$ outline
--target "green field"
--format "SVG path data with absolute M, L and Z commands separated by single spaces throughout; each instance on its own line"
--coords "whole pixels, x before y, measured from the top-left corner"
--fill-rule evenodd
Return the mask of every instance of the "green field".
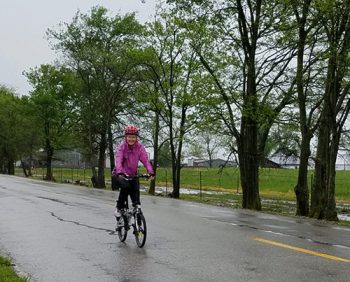
M 239 170 L 236 168 L 226 168 L 222 170 L 215 168 L 183 168 L 181 172 L 181 187 L 186 188 L 232 192 L 241 193 Z M 274 169 L 260 169 L 260 173 L 259 177 L 260 181 L 260 195 L 267 196 L 279 197 L 291 200 L 294 200 L 294 189 L 297 179 L 298 170 L 294 169 Z M 54 177 L 57 182 L 70 183 L 91 186 L 91 169 L 86 169 L 54 168 Z M 337 171 L 336 178 L 336 196 L 338 201 L 350 201 L 350 171 Z M 172 173 L 170 168 L 158 168 L 156 181 L 158 186 L 167 186 L 171 191 L 172 183 Z M 33 171 L 36 178 L 43 178 L 45 174 L 45 170 L 40 168 Z M 105 174 L 107 187 L 110 187 L 110 170 L 106 169 Z M 311 184 L 313 173 L 311 170 L 309 173 L 309 184 Z M 15 174 L 23 176 L 23 172 L 18 168 Z M 142 168 L 139 172 L 145 172 Z

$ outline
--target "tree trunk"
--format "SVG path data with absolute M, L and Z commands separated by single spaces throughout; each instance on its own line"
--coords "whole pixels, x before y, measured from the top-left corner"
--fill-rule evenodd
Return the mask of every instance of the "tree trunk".
M 253 36 L 251 44 L 245 42 L 246 38 L 242 39 L 247 45 L 250 45 L 249 51 L 245 54 L 246 78 L 245 87 L 246 89 L 243 95 L 243 107 L 242 111 L 240 135 L 238 139 L 238 150 L 241 180 L 243 194 L 242 203 L 242 207 L 248 209 L 261 210 L 261 202 L 259 194 L 259 162 L 261 157 L 258 153 L 258 128 L 257 123 L 258 107 L 257 105 L 258 101 L 256 89 L 255 57 L 255 51 L 257 36 L 256 32 L 259 26 L 255 26 L 256 30 L 253 31 Z M 261 5 L 260 0 L 257 6 Z M 240 20 L 245 20 L 242 17 Z
M 169 195 L 170 197 L 175 198 L 179 198 L 180 193 L 180 185 L 181 184 L 177 183 L 177 176 L 176 178 L 177 172 L 177 160 L 176 156 L 175 143 L 173 129 L 173 124 L 172 113 L 170 110 L 169 122 L 169 126 L 170 138 L 169 142 L 170 142 L 171 159 L 172 169 L 172 174 L 173 190 Z
M 25 165 L 23 161 L 21 159 L 21 165 L 23 172 L 26 178 L 27 177 L 29 176 Z
M 315 172 L 314 181 L 311 192 L 311 204 L 310 217 L 320 219 L 324 219 L 324 214 L 326 203 L 327 184 L 328 174 L 328 169 L 327 165 L 329 162 L 329 149 L 328 145 L 330 140 L 329 139 L 329 133 L 327 125 L 325 118 L 323 113 L 321 120 L 318 139 L 317 152 L 315 162 Z
M 177 175 L 178 171 L 178 167 L 176 155 L 175 150 L 174 141 L 172 137 L 170 139 L 171 146 L 172 164 L 172 173 L 173 189 L 172 193 L 169 195 L 173 198 L 179 198 L 180 194 L 180 183 L 178 183 L 178 179 Z
M 178 177 L 177 176 L 177 165 L 173 165 L 172 172 L 173 186 L 173 190 L 171 194 L 169 195 L 173 198 L 174 198 L 178 199 L 180 195 L 180 183 L 177 182 Z
M 54 181 L 52 169 L 52 159 L 53 157 L 54 149 L 51 145 L 51 143 L 49 139 L 47 139 L 46 142 L 46 158 L 47 166 L 45 180 L 50 181 Z
M 334 3 L 329 7 L 332 14 L 332 19 L 328 19 L 324 21 L 329 53 L 327 74 L 323 108 L 321 114 L 321 120 L 319 134 L 319 141 L 317 149 L 317 156 L 315 170 L 315 184 L 313 188 L 311 202 L 311 216 L 322 219 L 333 220 L 338 220 L 336 211 L 335 192 L 335 166 L 341 132 L 345 122 L 349 113 L 349 103 L 347 102 L 349 94 L 349 90 L 348 73 L 350 40 L 349 1 Z M 338 15 L 335 20 L 333 15 Z
M 155 124 L 154 135 L 153 140 L 154 138 L 154 143 L 153 150 L 154 148 L 153 166 L 154 174 L 156 175 L 158 163 L 158 158 L 159 134 L 159 113 L 160 112 L 156 111 L 155 116 Z M 156 185 L 155 179 L 153 179 L 150 184 L 149 192 L 148 193 L 152 195 L 156 194 L 155 193 L 155 183 Z
M 28 176 L 33 176 L 32 172 L 33 162 L 33 158 L 32 151 L 33 153 L 33 148 L 31 147 L 29 158 L 29 165 L 28 172 Z
M 91 168 L 92 174 L 91 181 L 94 188 L 98 187 L 97 186 L 97 172 L 95 167 L 93 165 Z
M 2 159 L 0 162 L 0 173 L 4 174 L 5 172 L 4 162 Z
M 101 138 L 99 149 L 98 169 L 97 179 L 96 180 L 96 184 L 95 188 L 105 188 L 105 176 L 104 171 L 106 163 L 106 159 L 105 157 L 107 145 L 106 135 L 106 131 L 102 129 Z
M 15 160 L 9 159 L 7 165 L 8 174 L 10 175 L 14 175 L 15 174 L 15 170 L 14 161 Z
M 335 182 L 336 170 L 335 168 L 338 151 L 339 145 L 340 136 L 340 132 L 336 132 L 338 127 L 334 126 L 333 126 L 331 142 L 330 147 L 330 162 L 328 165 L 329 172 L 328 175 L 327 192 L 327 196 L 325 210 L 325 219 L 327 220 L 334 221 L 338 221 L 337 213 L 336 209 L 335 192 Z
M 97 152 L 95 149 L 94 131 L 94 127 L 91 121 L 93 120 L 92 111 L 90 108 L 90 116 L 88 126 L 88 149 L 89 149 L 88 153 L 89 161 L 91 168 L 92 177 L 91 178 L 92 185 L 95 189 L 96 188 L 98 184 L 98 178 L 96 169 L 97 163 Z M 90 106 L 91 105 L 92 101 L 89 101 Z
M 334 57 L 329 60 L 324 104 L 321 114 L 318 140 L 317 153 L 315 163 L 315 179 L 311 195 L 311 208 L 310 217 L 317 218 L 317 219 L 338 220 L 335 205 L 335 162 L 338 149 L 339 137 L 337 134 L 336 114 L 336 103 L 338 94 L 337 91 L 339 83 L 336 76 L 336 60 Z
M 110 160 L 111 176 L 111 187 L 113 191 L 119 189 L 117 185 L 116 184 L 115 178 L 112 177 L 112 172 L 115 166 L 115 158 L 113 144 L 113 135 L 112 131 L 111 126 L 109 126 L 108 133 L 108 148 Z
M 261 210 L 261 203 L 259 193 L 259 186 L 258 182 L 259 176 L 259 158 L 257 152 L 257 129 L 255 123 L 250 120 L 243 118 L 242 127 L 242 135 L 240 140 L 240 145 L 238 149 L 240 173 L 241 177 L 241 182 L 243 194 L 242 203 L 242 207 L 248 209 Z
M 175 173 L 175 178 L 173 174 L 174 184 L 173 188 L 174 187 L 172 196 L 175 198 L 179 198 L 180 194 L 181 173 L 181 165 L 182 151 L 183 141 L 185 133 L 186 113 L 186 106 L 182 105 L 181 118 L 179 132 L 179 136 L 177 141 L 178 143 L 176 156 L 175 154 L 175 170 L 172 171 Z
M 309 201 L 308 178 L 308 162 L 310 155 L 310 148 L 311 134 L 307 134 L 305 137 L 303 133 L 301 145 L 300 161 L 298 173 L 298 178 L 297 183 L 294 190 L 296 197 L 297 206 L 296 215 L 301 216 L 309 216 Z
M 179 177 L 178 176 L 178 167 L 179 167 L 176 155 L 175 150 L 174 144 L 171 144 L 172 158 L 172 173 L 173 189 L 172 193 L 169 195 L 173 198 L 177 198 L 178 199 L 180 195 L 180 184 L 178 181 Z
M 261 203 L 259 193 L 259 165 L 260 157 L 258 153 L 258 119 L 259 113 L 257 92 L 256 88 L 257 84 L 256 77 L 256 49 L 260 25 L 260 21 L 262 1 L 259 0 L 253 5 L 245 7 L 245 1 L 236 1 L 237 7 L 240 37 L 244 52 L 244 64 L 242 68 L 242 74 L 244 78 L 243 93 L 243 103 L 241 115 L 241 124 L 240 135 L 237 139 L 242 190 L 243 192 L 242 207 L 248 209 L 261 210 Z M 245 14 L 250 13 L 251 17 Z
M 297 205 L 296 215 L 303 216 L 309 216 L 309 201 L 308 178 L 308 161 L 311 153 L 310 150 L 310 144 L 314 129 L 311 129 L 307 120 L 306 107 L 306 97 L 307 93 L 304 86 L 309 84 L 309 82 L 304 80 L 304 60 L 306 40 L 308 35 L 306 28 L 307 17 L 309 16 L 310 2 L 312 1 L 308 0 L 302 2 L 302 11 L 301 16 L 295 8 L 296 17 L 298 24 L 298 42 L 297 65 L 296 81 L 297 87 L 298 101 L 300 120 L 300 131 L 302 136 L 300 152 L 300 160 L 297 183 L 294 189 Z

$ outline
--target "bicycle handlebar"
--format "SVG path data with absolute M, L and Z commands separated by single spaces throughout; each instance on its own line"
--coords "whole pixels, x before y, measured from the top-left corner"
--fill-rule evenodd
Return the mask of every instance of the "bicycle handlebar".
M 134 179 L 143 178 L 149 179 L 151 177 L 155 175 L 142 174 L 138 174 L 134 176 L 130 176 L 123 173 L 121 173 L 117 175 L 123 176 L 126 180 L 130 180 Z

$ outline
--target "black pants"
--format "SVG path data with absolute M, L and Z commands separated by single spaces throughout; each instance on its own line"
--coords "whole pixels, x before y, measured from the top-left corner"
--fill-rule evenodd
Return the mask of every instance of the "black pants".
M 119 196 L 117 202 L 117 208 L 120 209 L 125 208 L 128 198 L 129 194 L 131 199 L 133 206 L 140 205 L 140 198 L 139 181 L 138 179 L 126 180 L 123 177 L 119 176 L 117 177 L 116 178 L 116 182 L 118 186 L 120 189 Z

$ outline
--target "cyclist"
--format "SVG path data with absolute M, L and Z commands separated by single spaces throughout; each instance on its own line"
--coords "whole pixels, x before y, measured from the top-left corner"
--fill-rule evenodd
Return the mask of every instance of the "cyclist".
M 120 189 L 119 196 L 117 201 L 115 213 L 114 214 L 117 220 L 119 220 L 121 213 L 121 209 L 125 208 L 125 203 L 127 200 L 128 195 L 130 195 L 133 207 L 141 204 L 140 200 L 139 183 L 138 179 L 134 179 L 126 180 L 125 177 L 137 175 L 138 162 L 141 161 L 145 167 L 150 178 L 153 179 L 154 175 L 153 169 L 145 149 L 144 145 L 139 142 L 138 139 L 139 130 L 136 126 L 128 125 L 124 131 L 125 139 L 120 143 L 116 152 L 115 165 L 113 172 L 113 176 L 116 177 L 116 182 Z

